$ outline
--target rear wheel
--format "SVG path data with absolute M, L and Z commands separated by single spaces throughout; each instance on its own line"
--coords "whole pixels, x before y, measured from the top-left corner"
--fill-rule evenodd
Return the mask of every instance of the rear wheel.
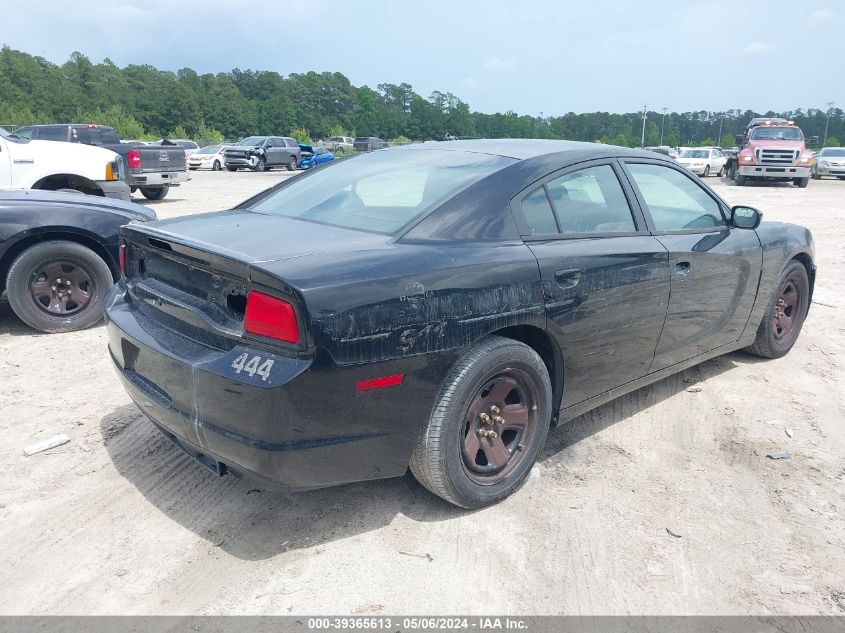
M 804 265 L 793 259 L 781 276 L 759 328 L 754 343 L 746 349 L 751 353 L 764 358 L 778 358 L 784 356 L 793 346 L 801 330 L 809 305 L 809 280 Z
M 74 242 L 53 240 L 39 243 L 25 250 L 11 265 L 7 278 L 7 292 L 10 305 L 19 318 L 33 328 L 49 333 L 72 331 L 90 327 L 102 319 L 103 312 L 102 301 L 105 294 L 112 286 L 114 282 L 110 269 L 103 259 L 92 250 Z
M 140 191 L 145 198 L 155 201 L 164 199 L 168 192 L 169 187 L 161 187 L 153 188 L 141 187 Z
M 297 167 L 297 160 L 295 155 L 292 155 L 289 159 L 287 166 L 288 171 L 295 171 Z
M 410 463 L 411 470 L 420 483 L 435 494 L 456 505 L 467 508 L 478 508 L 497 502 L 511 494 L 525 481 L 545 441 L 551 418 L 551 386 L 547 368 L 537 353 L 525 344 L 507 338 L 492 336 L 477 344 L 451 368 L 441 387 L 428 422 L 422 429 Z

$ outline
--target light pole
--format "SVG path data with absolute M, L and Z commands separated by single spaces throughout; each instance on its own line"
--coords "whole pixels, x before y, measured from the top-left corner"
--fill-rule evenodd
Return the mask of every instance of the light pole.
M 662 108 L 663 114 L 661 129 L 660 143 L 661 147 L 663 145 L 664 137 L 665 119 L 668 108 L 664 107 Z
M 829 123 L 830 117 L 834 103 L 835 102 L 827 102 L 827 115 L 824 135 L 823 140 L 821 145 L 822 149 L 825 145 L 828 133 Z
M 642 127 L 641 148 L 644 148 L 645 130 L 647 115 L 647 106 L 645 103 L 643 107 L 642 117 L 643 123 Z

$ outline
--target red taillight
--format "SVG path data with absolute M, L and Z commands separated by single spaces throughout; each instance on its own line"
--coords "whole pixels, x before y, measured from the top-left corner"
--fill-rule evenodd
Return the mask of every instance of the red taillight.
M 128 166 L 131 168 L 141 168 L 141 155 L 140 150 L 136 149 L 128 151 L 127 158 Z
M 244 330 L 247 332 L 295 344 L 299 341 L 298 327 L 293 306 L 284 300 L 256 291 L 250 291 L 247 296 L 247 301 L 244 320 Z
M 126 246 L 123 242 L 119 246 L 119 269 L 122 275 L 125 275 L 126 271 Z
M 404 374 L 399 374 L 395 375 L 385 376 L 367 380 L 361 380 L 356 383 L 356 391 L 365 391 L 383 388 L 398 385 L 402 383 L 404 379 Z

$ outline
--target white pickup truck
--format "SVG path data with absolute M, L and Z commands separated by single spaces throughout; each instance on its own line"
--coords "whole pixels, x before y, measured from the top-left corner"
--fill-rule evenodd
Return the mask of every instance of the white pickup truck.
M 27 141 L 12 135 L 0 128 L 0 189 L 74 190 L 82 193 L 126 200 L 130 200 L 130 189 L 123 178 L 124 170 L 122 158 L 113 151 L 93 146 L 47 141 Z

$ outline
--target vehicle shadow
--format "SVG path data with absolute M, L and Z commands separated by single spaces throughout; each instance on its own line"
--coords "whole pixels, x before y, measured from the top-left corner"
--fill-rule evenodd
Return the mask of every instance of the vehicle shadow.
M 15 314 L 7 300 L 3 297 L 0 301 L 0 336 L 7 334 L 15 336 L 40 336 L 45 334 L 28 326 Z
M 352 484 L 320 490 L 294 493 L 261 489 L 255 482 L 230 476 L 219 477 L 185 455 L 160 433 L 134 405 L 124 405 L 101 419 L 101 432 L 105 446 L 118 472 L 161 512 L 184 527 L 235 557 L 250 560 L 265 560 L 286 551 L 312 547 L 385 527 L 401 515 L 418 522 L 438 522 L 463 516 L 471 512 L 454 507 L 428 492 L 407 473 L 404 477 Z M 715 359 L 627 395 L 551 430 L 540 460 L 546 460 L 584 439 L 681 391 L 692 382 L 705 381 L 753 358 L 740 352 Z M 427 551 L 407 551 L 411 555 L 426 557 Z

